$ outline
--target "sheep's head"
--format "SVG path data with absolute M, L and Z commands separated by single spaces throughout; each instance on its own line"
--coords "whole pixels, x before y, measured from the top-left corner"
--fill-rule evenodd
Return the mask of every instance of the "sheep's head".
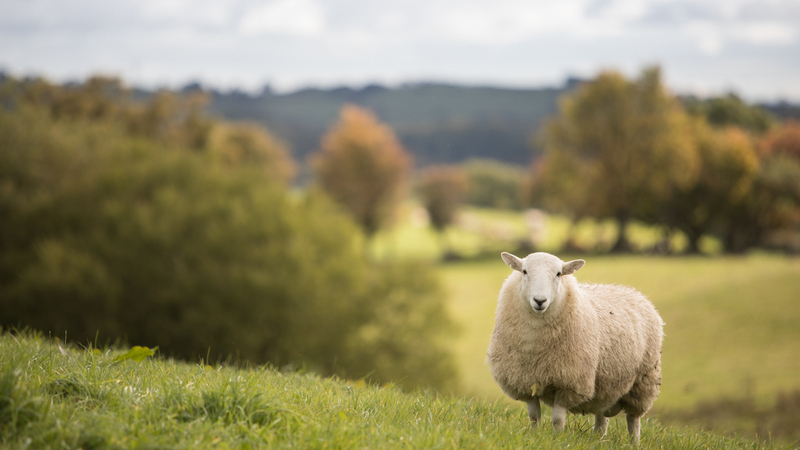
M 559 300 L 562 287 L 562 277 L 573 273 L 584 266 L 585 260 L 575 260 L 566 263 L 553 255 L 546 253 L 533 253 L 522 259 L 504 251 L 501 255 L 504 262 L 513 269 L 521 273 L 520 290 L 524 300 L 529 303 L 533 311 L 542 314 L 555 302 Z

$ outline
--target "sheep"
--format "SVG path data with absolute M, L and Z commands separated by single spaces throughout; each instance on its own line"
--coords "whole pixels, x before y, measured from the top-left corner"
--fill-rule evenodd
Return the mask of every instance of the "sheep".
M 558 430 L 563 428 L 567 412 L 595 415 L 595 432 L 605 435 L 609 419 L 624 409 L 631 441 L 638 444 L 640 432 L 640 418 L 647 412 L 658 395 L 661 382 L 660 359 L 663 334 L 663 322 L 653 305 L 644 295 L 632 288 L 624 286 L 579 284 L 572 274 L 584 266 L 584 259 L 566 262 L 548 253 L 533 253 L 522 259 L 504 251 L 500 256 L 514 271 L 505 281 L 499 294 L 495 325 L 487 353 L 487 363 L 495 381 L 510 398 L 526 402 L 531 425 L 537 425 L 541 415 L 540 400 L 552 407 L 552 425 Z

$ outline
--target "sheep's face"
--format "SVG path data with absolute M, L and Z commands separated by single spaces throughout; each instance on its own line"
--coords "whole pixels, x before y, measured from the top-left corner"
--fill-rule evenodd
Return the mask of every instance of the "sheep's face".
M 519 286 L 523 300 L 530 304 L 532 311 L 542 315 L 553 303 L 559 301 L 563 276 L 571 274 L 583 267 L 585 260 L 575 260 L 566 263 L 551 254 L 545 253 L 533 253 L 522 259 L 508 253 L 503 252 L 501 256 L 504 262 L 513 269 L 520 272 L 522 276 Z

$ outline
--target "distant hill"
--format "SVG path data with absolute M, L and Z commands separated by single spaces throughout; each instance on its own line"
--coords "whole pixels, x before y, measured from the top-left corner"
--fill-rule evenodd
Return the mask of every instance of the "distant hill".
M 534 89 L 462 86 L 442 83 L 423 83 L 389 87 L 371 85 L 358 89 L 343 87 L 324 89 L 309 88 L 279 95 L 267 88 L 258 96 L 235 91 L 225 92 L 212 91 L 209 112 L 229 120 L 247 120 L 257 122 L 267 127 L 290 145 L 295 159 L 303 162 L 309 153 L 316 151 L 326 130 L 335 123 L 342 105 L 352 103 L 369 108 L 394 129 L 403 144 L 414 156 L 417 167 L 440 163 L 458 163 L 471 158 L 490 158 L 508 163 L 526 165 L 539 154 L 535 138 L 545 120 L 556 113 L 559 97 L 577 87 L 583 81 L 570 77 L 562 87 Z M 755 105 L 766 110 L 779 120 L 800 119 L 800 105 L 777 102 Z M 201 89 L 197 84 L 187 86 L 184 90 Z M 680 97 L 685 103 L 690 97 Z
M 491 158 L 505 162 L 528 165 L 535 154 L 532 141 L 544 120 L 555 113 L 559 96 L 578 85 L 578 80 L 570 80 L 563 88 L 513 89 L 490 87 L 474 87 L 429 83 L 403 85 L 395 88 L 372 85 L 359 89 L 343 87 L 330 89 L 307 89 L 285 94 L 276 94 L 267 89 L 260 95 L 252 96 L 239 92 L 225 93 L 213 92 L 209 112 L 231 120 L 251 120 L 263 124 L 289 144 L 296 159 L 303 161 L 308 154 L 318 149 L 320 140 L 328 128 L 336 122 L 340 108 L 348 102 L 369 108 L 394 129 L 404 146 L 414 155 L 417 167 L 438 163 L 456 163 L 471 158 Z

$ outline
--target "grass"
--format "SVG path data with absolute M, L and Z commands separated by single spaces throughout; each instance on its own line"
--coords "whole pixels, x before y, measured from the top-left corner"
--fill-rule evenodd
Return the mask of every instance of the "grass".
M 471 258 L 512 250 L 534 239 L 536 248 L 553 253 L 562 248 L 572 233 L 573 244 L 592 253 L 603 252 L 611 248 L 617 236 L 618 226 L 613 220 L 600 220 L 584 219 L 573 225 L 566 217 L 547 214 L 535 230 L 526 220 L 524 212 L 466 206 L 460 214 L 457 223 L 447 229 L 443 237 L 438 235 L 428 223 L 425 210 L 416 201 L 408 201 L 401 207 L 394 224 L 376 234 L 371 243 L 372 254 L 379 259 L 390 258 L 404 258 L 428 260 L 439 260 L 445 252 L 451 251 L 465 258 Z M 664 231 L 662 227 L 633 222 L 627 228 L 629 240 L 634 250 L 646 253 L 664 238 Z M 722 251 L 720 242 L 714 238 L 702 237 L 699 248 L 706 254 L 718 254 Z M 679 231 L 669 236 L 672 249 L 676 252 L 680 252 L 687 247 L 687 240 Z
M 33 448 L 93 449 L 136 448 L 158 449 L 209 448 L 522 448 L 556 448 L 605 449 L 630 447 L 622 420 L 613 419 L 608 435 L 602 439 L 592 434 L 590 420 L 580 416 L 570 418 L 566 429 L 558 434 L 548 424 L 530 429 L 522 406 L 498 401 L 442 396 L 422 392 L 406 393 L 393 386 L 371 386 L 360 382 L 321 378 L 307 373 L 285 373 L 269 368 L 234 369 L 147 358 L 138 362 L 121 351 L 69 348 L 31 334 L 0 334 L 0 447 L 12 449 Z M 664 427 L 651 418 L 643 424 L 641 448 L 738 448 L 757 449 L 788 448 L 776 443 L 760 443 L 682 428 Z

